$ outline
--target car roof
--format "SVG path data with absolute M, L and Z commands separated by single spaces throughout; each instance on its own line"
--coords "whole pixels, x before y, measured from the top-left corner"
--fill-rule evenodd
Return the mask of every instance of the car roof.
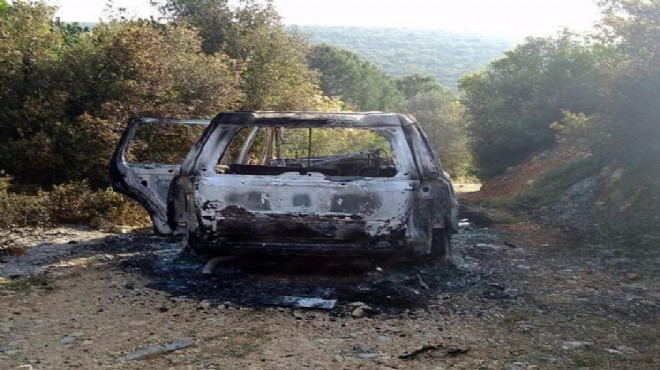
M 376 112 L 287 112 L 265 111 L 252 111 L 248 112 L 224 112 L 220 113 L 212 120 L 212 124 L 221 125 L 262 126 L 300 126 L 305 127 L 318 126 L 333 127 L 331 126 L 368 127 L 391 126 L 400 126 L 407 121 L 412 121 L 412 118 L 400 114 Z

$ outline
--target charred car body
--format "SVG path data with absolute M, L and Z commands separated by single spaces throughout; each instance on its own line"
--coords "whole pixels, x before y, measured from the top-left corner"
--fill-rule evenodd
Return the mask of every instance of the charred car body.
M 403 253 L 447 258 L 450 248 L 450 236 L 458 229 L 458 207 L 449 178 L 439 164 L 436 153 L 420 126 L 412 117 L 398 114 L 364 113 L 239 112 L 220 114 L 210 121 L 137 118 L 130 121 L 115 152 L 111 165 L 113 187 L 137 200 L 148 210 L 157 233 L 166 235 L 185 234 L 191 248 L 230 254 L 248 253 L 370 255 Z M 190 149 L 185 156 L 173 154 L 173 147 Z M 160 148 L 165 154 L 154 153 Z

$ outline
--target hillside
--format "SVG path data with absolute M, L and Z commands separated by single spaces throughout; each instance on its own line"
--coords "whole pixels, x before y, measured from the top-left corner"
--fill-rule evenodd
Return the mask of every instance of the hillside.
M 506 172 L 485 182 L 480 191 L 463 195 L 464 200 L 485 205 L 498 217 L 500 211 L 510 212 L 518 217 L 535 219 L 570 232 L 591 243 L 603 246 L 651 263 L 660 257 L 657 245 L 660 235 L 656 226 L 660 218 L 660 204 L 658 200 L 658 179 L 660 175 L 660 166 L 654 163 L 643 163 L 636 166 L 625 167 L 620 164 L 593 153 L 579 140 L 560 141 L 556 145 L 529 158 L 518 166 L 509 168 Z M 507 223 L 517 219 L 506 216 Z
M 398 28 L 329 27 L 324 26 L 298 26 L 290 28 L 301 33 L 314 43 L 326 43 L 348 49 L 373 62 L 387 73 L 396 76 L 400 76 L 417 72 L 435 76 L 441 84 L 455 91 L 457 82 L 461 75 L 483 69 L 493 59 L 501 57 L 503 52 L 513 47 L 516 42 L 512 40 L 468 34 L 455 33 L 439 30 L 422 30 Z

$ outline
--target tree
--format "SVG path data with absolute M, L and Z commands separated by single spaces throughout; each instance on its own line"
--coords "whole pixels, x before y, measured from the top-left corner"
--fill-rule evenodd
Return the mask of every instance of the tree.
M 195 117 L 213 117 L 218 111 L 238 108 L 244 99 L 239 87 L 241 68 L 224 54 L 205 55 L 201 49 L 201 41 L 195 30 L 185 25 L 165 25 L 142 21 L 126 21 L 101 24 L 91 32 L 75 32 L 51 21 L 54 9 L 43 4 L 15 1 L 7 15 L 0 18 L 2 32 L 0 46 L 0 128 L 0 167 L 22 183 L 48 185 L 75 180 L 88 179 L 95 186 L 106 185 L 106 166 L 125 121 L 132 116 Z
M 660 95 L 660 0 L 608 0 L 601 2 L 604 15 L 602 24 L 603 42 L 608 43 L 616 52 L 616 57 L 603 64 L 603 68 L 609 82 L 606 99 L 601 112 L 610 136 L 604 151 L 617 158 L 635 162 L 644 162 L 656 164 L 660 151 L 660 105 L 657 100 Z
M 463 178 L 472 176 L 473 164 L 469 138 L 467 133 L 465 111 L 463 107 L 447 89 L 431 89 L 419 93 L 408 100 L 402 105 L 402 110 L 413 115 L 418 120 L 437 149 L 444 168 L 455 178 Z
M 316 98 L 320 95 L 315 74 L 308 69 L 306 59 L 308 48 L 306 41 L 299 37 L 287 33 L 279 22 L 279 17 L 272 7 L 271 1 L 241 0 L 237 6 L 231 6 L 227 0 L 168 0 L 162 9 L 171 20 L 186 22 L 198 28 L 203 41 L 202 46 L 206 54 L 224 53 L 236 60 L 243 68 L 241 87 L 246 95 L 241 109 L 250 110 L 308 110 L 315 109 Z
M 506 57 L 492 62 L 485 71 L 463 77 L 460 83 L 460 88 L 463 94 L 462 100 L 470 115 L 472 122 L 469 128 L 474 140 L 474 151 L 482 175 L 487 177 L 504 171 L 507 167 L 518 164 L 533 152 L 549 147 L 554 143 L 555 133 L 549 126 L 563 117 L 562 110 L 592 114 L 597 111 L 601 98 L 600 92 L 603 80 L 598 64 L 609 54 L 606 48 L 596 49 L 567 32 L 556 38 L 530 38 L 512 51 L 506 53 Z
M 402 92 L 406 99 L 410 99 L 419 94 L 435 91 L 443 93 L 444 89 L 433 76 L 418 74 L 413 74 L 397 78 L 396 81 L 397 86 L 400 92 Z
M 273 7 L 271 0 L 262 1 L 256 0 L 240 0 L 233 7 L 228 0 L 167 0 L 161 8 L 162 13 L 171 21 L 183 19 L 200 30 L 203 50 L 208 54 L 213 54 L 221 51 L 237 59 L 244 60 L 249 57 L 255 46 L 242 42 L 255 30 L 280 26 L 280 19 Z
M 393 79 L 382 72 L 372 63 L 362 59 L 355 53 L 328 45 L 319 45 L 314 47 L 309 57 L 309 66 L 320 73 L 320 85 L 322 90 L 326 95 L 339 97 L 346 103 L 353 104 L 357 110 L 373 110 L 390 111 L 403 101 L 403 96 L 399 91 Z

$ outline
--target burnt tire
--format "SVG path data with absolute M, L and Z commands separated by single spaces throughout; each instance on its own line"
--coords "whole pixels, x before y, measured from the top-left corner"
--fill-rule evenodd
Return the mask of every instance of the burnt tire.
M 429 256 L 431 260 L 435 262 L 446 263 L 451 263 L 451 235 L 448 229 L 442 228 L 435 228 L 432 232 L 431 250 Z

